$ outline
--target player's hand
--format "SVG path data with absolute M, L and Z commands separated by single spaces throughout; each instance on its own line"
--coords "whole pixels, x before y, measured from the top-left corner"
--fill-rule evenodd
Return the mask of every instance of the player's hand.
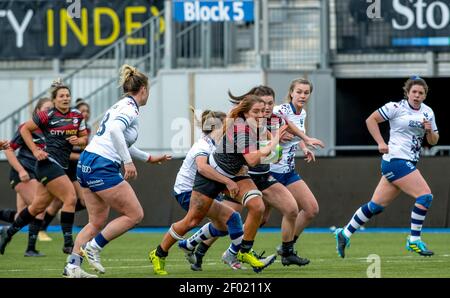
M 75 146 L 79 146 L 80 145 L 79 138 L 76 136 L 71 136 L 65 139 L 71 144 Z
M 20 180 L 22 181 L 20 182 L 26 182 L 30 180 L 30 177 L 27 171 L 26 170 L 22 170 L 18 172 Z
M 161 164 L 161 163 L 172 159 L 172 156 L 170 155 L 164 154 L 166 155 L 156 156 L 151 156 L 149 162 L 153 164 Z
M 0 150 L 4 150 L 8 149 L 10 145 L 9 141 L 5 140 L 0 140 Z
M 389 148 L 387 144 L 385 143 L 381 143 L 383 144 L 379 144 L 378 147 L 378 151 L 381 153 L 385 154 L 389 152 Z
M 136 179 L 137 177 L 137 171 L 133 163 L 134 162 L 132 162 L 124 164 L 124 171 L 125 169 L 124 178 L 125 180 Z
M 235 197 L 239 192 L 239 188 L 237 184 L 237 183 L 232 180 L 230 180 L 227 184 L 226 182 L 226 186 L 229 192 L 229 194 L 231 198 L 235 198 Z
M 432 132 L 432 127 L 431 122 L 424 118 L 422 123 L 423 123 L 424 128 L 426 133 L 428 133 Z
M 306 147 L 303 151 L 303 152 L 305 156 L 304 160 L 308 161 L 306 162 L 308 163 L 312 161 L 315 162 L 315 156 L 314 152 L 307 148 Z
M 245 165 L 244 164 L 236 175 L 237 176 L 246 176 L 248 173 L 248 166 Z
M 317 149 L 318 146 L 322 148 L 324 148 L 325 147 L 323 142 L 321 140 L 314 138 L 307 138 L 309 139 L 305 139 L 304 141 L 306 145 L 312 147 L 312 148 Z
M 35 158 L 39 161 L 43 160 L 48 158 L 48 153 L 39 148 L 37 150 L 33 151 L 33 154 Z

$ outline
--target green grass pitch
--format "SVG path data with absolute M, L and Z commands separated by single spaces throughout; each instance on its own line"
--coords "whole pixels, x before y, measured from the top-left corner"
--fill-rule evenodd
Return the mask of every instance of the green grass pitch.
M 251 269 L 234 271 L 221 262 L 221 255 L 228 245 L 228 238 L 221 238 L 209 251 L 205 258 L 202 272 L 192 272 L 183 254 L 175 245 L 171 250 L 166 262 L 166 269 L 169 273 L 168 277 L 155 277 L 158 278 L 195 277 L 205 278 L 212 277 L 239 278 L 296 278 L 347 277 L 366 278 L 368 268 L 372 263 L 367 262 L 367 257 L 372 254 L 379 255 L 381 277 L 450 277 L 450 233 L 427 233 L 422 237 L 436 254 L 432 257 L 425 258 L 405 250 L 406 233 L 359 233 L 352 237 L 351 247 L 347 249 L 347 257 L 343 260 L 336 255 L 333 233 L 328 233 L 304 233 L 296 246 L 299 254 L 310 259 L 311 263 L 304 267 L 291 266 L 286 267 L 281 264 L 280 257 L 269 267 L 259 274 L 254 273 Z M 62 235 L 56 232 L 48 234 L 54 239 L 50 242 L 38 242 L 37 247 L 47 257 L 35 258 L 27 258 L 23 256 L 27 239 L 27 233 L 19 233 L 7 247 L 5 255 L 0 256 L 0 277 L 26 278 L 60 278 L 66 258 L 62 251 Z M 155 248 L 162 238 L 162 233 L 127 233 L 109 244 L 102 253 L 102 262 L 107 271 L 101 278 L 154 278 L 151 265 L 147 258 L 149 250 Z M 257 252 L 265 250 L 267 255 L 275 252 L 275 248 L 280 242 L 280 234 L 276 232 L 266 232 L 258 234 L 254 247 Z M 89 272 L 93 272 L 85 260 L 83 268 Z

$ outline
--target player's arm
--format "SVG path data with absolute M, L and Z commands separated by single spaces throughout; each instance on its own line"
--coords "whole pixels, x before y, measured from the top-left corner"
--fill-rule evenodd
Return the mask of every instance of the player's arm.
M 9 148 L 4 151 L 6 157 L 9 163 L 18 173 L 21 181 L 24 182 L 30 180 L 29 174 L 28 173 L 19 161 L 16 156 L 14 152 L 11 148 Z
M 369 132 L 378 145 L 378 149 L 380 153 L 388 153 L 389 149 L 382 136 L 379 127 L 379 123 L 385 122 L 385 118 L 381 115 L 379 110 L 377 110 L 372 113 L 366 120 L 366 124 Z
M 301 141 L 300 141 L 299 145 L 304 154 L 305 158 L 303 159 L 307 161 L 307 163 L 308 163 L 312 161 L 315 162 L 315 155 L 313 151 L 308 148 L 303 140 Z
M 38 161 L 46 159 L 48 157 L 48 153 L 42 150 L 33 142 L 32 133 L 34 131 L 38 129 L 39 128 L 37 124 L 36 124 L 34 120 L 28 120 L 20 129 L 20 133 L 25 143 L 30 150 Z
M 422 123 L 423 123 L 427 140 L 428 143 L 433 146 L 437 144 L 439 139 L 439 135 L 436 127 L 435 124 L 434 119 L 433 122 L 428 120 L 424 118 Z M 433 128 L 434 125 L 434 130 Z
M 135 146 L 133 145 L 128 149 L 132 158 L 134 158 L 144 162 L 155 164 L 156 163 L 160 164 L 165 161 L 171 160 L 172 156 L 164 154 L 166 155 L 153 156 L 146 152 L 141 150 Z
M 88 133 L 86 129 L 84 129 L 80 131 L 79 130 L 78 135 L 71 136 L 65 139 L 68 141 L 74 146 L 77 146 L 83 149 L 85 148 L 88 142 Z
M 288 126 L 287 131 L 301 138 L 305 143 L 305 144 L 314 148 L 318 148 L 316 147 L 319 146 L 324 149 L 324 144 L 321 140 L 314 138 L 308 136 L 301 130 L 292 122 L 285 119 L 287 126 Z
M 261 149 L 248 153 L 244 153 L 243 156 L 249 166 L 253 167 L 261 163 L 261 159 L 267 156 L 271 153 L 272 143 L 271 141 L 267 146 L 261 148 Z
M 124 133 L 126 126 L 122 121 L 118 120 L 114 120 L 110 122 L 110 132 L 111 138 L 113 145 L 124 164 L 124 168 L 125 172 L 124 177 L 125 179 L 134 178 L 134 180 L 137 176 L 137 172 L 132 160 L 128 147 L 125 140 Z
M 261 163 L 261 159 L 268 156 L 271 152 L 275 150 L 276 147 L 279 143 L 279 138 L 280 134 L 284 131 L 284 129 L 280 129 L 275 132 L 275 134 L 267 133 L 267 139 L 270 140 L 266 146 L 262 147 L 258 150 L 251 152 L 242 154 L 249 166 L 255 166 Z
M 426 132 L 426 136 L 427 140 L 428 143 L 433 146 L 437 144 L 439 139 L 439 135 L 438 132 L 430 131 L 428 132 Z
M 80 155 L 79 153 L 71 152 L 70 155 L 69 159 L 73 161 L 75 161 L 79 160 L 80 156 Z
M 238 184 L 226 176 L 222 175 L 213 168 L 207 163 L 207 156 L 202 155 L 195 157 L 195 160 L 197 167 L 199 173 L 209 179 L 216 181 L 225 185 L 229 191 L 231 197 L 233 197 L 238 194 L 239 190 Z

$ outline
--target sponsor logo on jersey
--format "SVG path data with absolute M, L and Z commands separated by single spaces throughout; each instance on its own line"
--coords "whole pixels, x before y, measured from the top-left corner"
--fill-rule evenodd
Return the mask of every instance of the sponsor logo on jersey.
M 424 126 L 422 122 L 420 121 L 418 121 L 410 120 L 408 126 L 411 127 L 420 128 L 424 128 Z
M 52 129 L 54 130 L 50 130 L 50 134 L 52 135 L 59 136 L 70 135 L 68 136 L 77 135 L 78 131 L 78 129 L 62 130 Z
M 61 120 L 51 121 L 50 122 L 51 125 L 55 125 L 62 121 L 64 119 L 59 119 Z

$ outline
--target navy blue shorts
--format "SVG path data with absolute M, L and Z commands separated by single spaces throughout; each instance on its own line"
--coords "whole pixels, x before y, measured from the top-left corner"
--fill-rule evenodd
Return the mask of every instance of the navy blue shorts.
M 292 172 L 284 173 L 280 173 L 270 172 L 270 173 L 277 181 L 285 186 L 287 186 L 295 182 L 302 180 L 301 176 L 295 171 L 290 171 Z
M 388 181 L 392 182 L 405 176 L 416 170 L 416 163 L 414 162 L 402 159 L 391 159 L 390 161 L 386 161 L 382 158 L 381 165 L 381 173 Z
M 178 194 L 174 191 L 173 194 L 180 206 L 186 211 L 190 210 L 189 209 L 190 200 L 192 192 L 193 191 L 189 191 Z M 215 199 L 219 201 L 223 201 L 224 197 L 222 194 L 219 194 Z
M 192 192 L 188 192 L 185 192 L 178 194 L 174 192 L 173 193 L 173 194 L 175 197 L 180 206 L 186 211 L 190 210 L 189 209 L 190 200 Z
M 120 164 L 93 153 L 87 151 L 83 151 L 80 156 L 77 167 L 77 177 L 78 181 L 82 187 L 87 188 L 94 192 L 96 192 L 114 187 L 124 180 L 122 175 L 120 172 Z

